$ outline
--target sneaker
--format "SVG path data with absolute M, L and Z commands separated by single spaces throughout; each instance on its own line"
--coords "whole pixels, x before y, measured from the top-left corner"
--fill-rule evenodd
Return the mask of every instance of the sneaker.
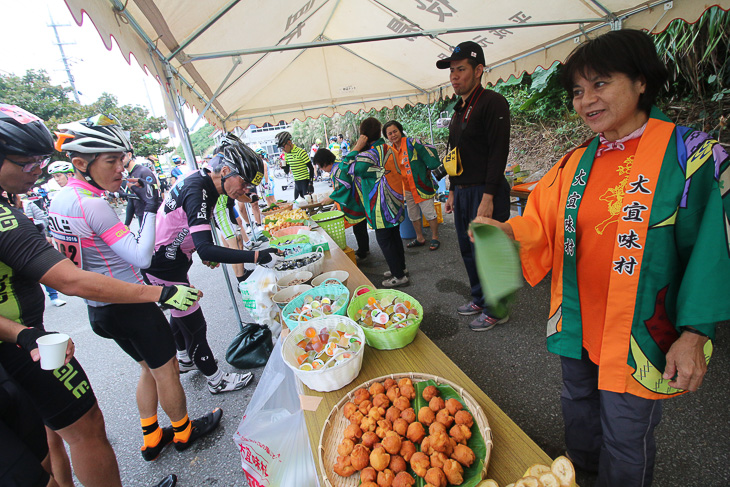
M 198 370 L 196 365 L 192 360 L 188 361 L 178 360 L 179 364 L 179 369 L 180 373 L 186 373 L 190 371 L 197 370 Z
M 174 440 L 175 449 L 180 452 L 189 448 L 194 441 L 214 431 L 218 426 L 221 420 L 223 412 L 221 408 L 215 408 L 213 411 L 202 417 L 194 420 L 192 420 L 192 430 L 190 436 L 186 442 L 180 442 Z
M 408 283 L 409 279 L 407 275 L 405 275 L 399 279 L 393 276 L 389 279 L 382 281 L 382 286 L 388 288 L 396 287 L 404 285 Z
M 243 373 L 245 374 L 237 373 L 224 373 L 223 376 L 217 384 L 214 384 L 209 381 L 208 386 L 209 391 L 213 394 L 235 391 L 243 388 L 249 384 L 253 378 L 252 373 Z
M 177 479 L 176 475 L 172 474 L 170 474 L 170 475 L 166 477 L 160 482 L 154 485 L 153 487 L 175 487 L 177 484 Z
M 66 303 L 66 301 L 56 298 L 55 299 L 51 299 L 51 304 L 52 302 L 53 306 L 58 307 L 64 306 Z
M 468 303 L 458 307 L 457 310 L 458 314 L 465 316 L 473 315 L 482 313 L 484 308 L 477 305 L 473 302 Z
M 244 249 L 247 250 L 252 250 L 258 248 L 262 243 L 263 242 L 249 240 L 248 242 L 244 242 Z
M 391 271 L 387 271 L 384 273 L 384 277 L 388 278 L 392 277 L 392 275 Z M 408 268 L 404 269 L 404 274 L 408 275 L 409 273 Z
M 158 457 L 164 448 L 166 446 L 172 442 L 174 438 L 174 433 L 173 429 L 170 425 L 169 427 L 162 428 L 162 436 L 158 444 L 154 447 L 141 447 L 141 453 L 145 461 L 153 461 L 158 458 Z
M 178 359 L 179 365 L 179 369 L 180 373 L 186 373 L 190 371 L 198 370 L 198 369 L 196 365 L 192 360 L 188 361 L 185 361 Z M 218 359 L 215 359 L 215 363 L 218 364 Z
M 505 316 L 504 318 L 497 318 L 484 313 L 482 313 L 479 317 L 474 320 L 469 324 L 469 328 L 473 331 L 477 331 L 478 332 L 491 330 L 495 326 L 499 324 L 504 324 L 509 320 L 509 316 Z

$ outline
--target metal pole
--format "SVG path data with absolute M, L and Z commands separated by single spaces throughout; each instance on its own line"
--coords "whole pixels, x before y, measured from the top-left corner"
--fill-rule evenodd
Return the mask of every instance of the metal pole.
M 230 276 L 228 270 L 228 264 L 221 264 L 221 269 L 222 269 L 230 297 L 233 304 L 234 312 L 238 321 L 239 327 L 242 328 L 243 323 L 238 306 L 238 300 L 233 289 L 231 282 Z M 216 229 L 215 228 L 211 228 L 216 245 L 221 246 L 220 238 Z
M 428 100 L 427 109 L 429 117 L 429 125 L 431 144 L 434 145 L 433 123 L 432 118 L 432 111 L 431 96 L 429 92 L 428 96 Z
M 175 115 L 176 120 L 180 133 L 180 138 L 187 165 L 193 170 L 197 170 L 197 164 L 193 148 L 188 129 L 185 122 L 180 100 L 181 98 L 176 92 L 172 75 L 169 63 L 163 61 L 166 80 L 168 87 L 166 91 Z

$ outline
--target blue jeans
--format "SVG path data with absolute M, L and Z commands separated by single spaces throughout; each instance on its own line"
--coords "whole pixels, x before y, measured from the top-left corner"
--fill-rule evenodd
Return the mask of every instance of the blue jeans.
M 477 185 L 464 188 L 453 187 L 454 222 L 461 255 L 468 275 L 473 303 L 481 307 L 485 307 L 482 289 L 476 267 L 474 247 L 468 236 L 468 226 L 475 218 L 484 193 L 485 185 Z M 506 221 L 510 215 L 509 185 L 505 178 L 494 196 L 494 208 L 492 218 L 502 222 Z
M 590 361 L 585 349 L 581 360 L 561 357 L 563 384 L 561 403 L 565 426 L 566 450 L 576 466 L 585 470 L 598 472 L 598 487 L 648 487 L 652 483 L 656 452 L 654 430 L 662 418 L 662 401 L 646 399 L 631 394 L 598 390 L 598 366 Z
M 58 292 L 54 289 L 44 285 L 45 288 L 48 295 L 51 300 L 54 300 L 58 298 Z

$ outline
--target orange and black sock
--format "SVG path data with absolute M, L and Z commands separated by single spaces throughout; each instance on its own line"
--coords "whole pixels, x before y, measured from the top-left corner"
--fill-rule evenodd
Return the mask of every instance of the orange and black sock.
M 190 437 L 192 431 L 192 427 L 191 423 L 187 414 L 179 421 L 171 421 L 173 427 L 174 435 L 174 443 L 182 443 L 187 442 Z
M 156 447 L 159 443 L 163 435 L 162 430 L 159 426 L 156 413 L 154 416 L 147 418 L 142 418 L 140 419 L 143 432 L 144 444 L 143 448 Z

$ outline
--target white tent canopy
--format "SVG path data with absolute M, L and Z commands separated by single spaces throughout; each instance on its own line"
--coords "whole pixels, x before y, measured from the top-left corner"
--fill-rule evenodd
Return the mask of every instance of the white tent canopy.
M 112 49 L 112 35 L 125 55 L 130 53 L 159 80 L 169 92 L 175 92 L 213 124 L 226 130 L 241 127 L 345 112 L 432 102 L 452 93 L 447 72 L 436 69 L 435 61 L 448 55 L 458 43 L 470 39 L 484 46 L 487 68 L 485 82 L 494 82 L 563 60 L 586 35 L 593 37 L 612 28 L 641 28 L 657 33 L 678 17 L 693 23 L 712 4 L 730 9 L 730 0 L 721 0 L 708 4 L 701 0 L 648 1 L 624 0 L 271 0 L 65 0 L 79 25 L 85 11 L 96 25 L 107 48 Z

